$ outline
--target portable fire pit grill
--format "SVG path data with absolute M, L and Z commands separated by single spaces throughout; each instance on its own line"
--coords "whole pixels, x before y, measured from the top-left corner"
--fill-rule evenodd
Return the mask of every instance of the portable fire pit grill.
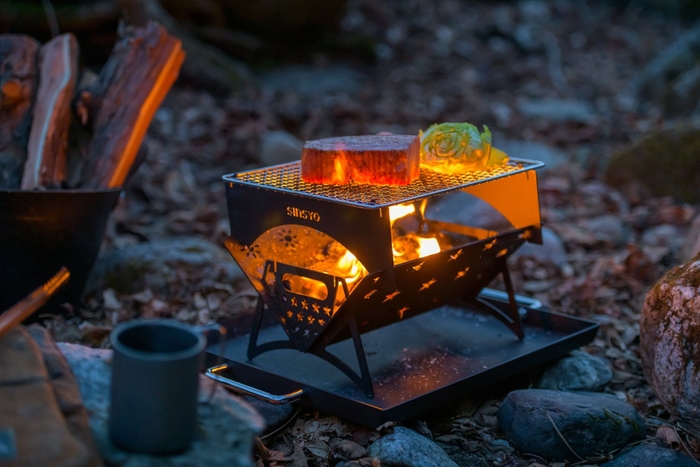
M 210 368 L 206 374 L 239 390 L 276 403 L 302 399 L 320 409 L 371 427 L 388 420 L 401 420 L 438 405 L 467 391 L 541 364 L 590 341 L 596 332 L 597 324 L 543 310 L 539 302 L 515 295 L 505 261 L 524 241 L 542 243 L 536 171 L 542 162 L 513 158 L 507 164 L 482 171 L 447 175 L 421 169 L 420 179 L 406 186 L 358 185 L 321 185 L 302 182 L 300 161 L 224 176 L 231 233 L 225 245 L 259 294 L 256 314 L 250 335 L 233 339 L 207 349 L 210 363 L 223 358 L 226 363 Z M 510 223 L 510 229 L 497 231 L 432 219 L 428 206 L 434 199 L 461 191 L 487 202 Z M 506 289 L 503 293 L 484 288 L 500 274 Z M 263 327 L 267 314 L 273 314 L 277 325 Z

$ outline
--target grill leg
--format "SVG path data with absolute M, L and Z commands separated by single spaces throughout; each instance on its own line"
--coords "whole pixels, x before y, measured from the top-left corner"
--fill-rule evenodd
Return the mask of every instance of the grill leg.
M 506 262 L 504 260 L 503 266 L 501 271 L 509 300 L 509 312 L 508 314 L 512 321 L 513 322 L 507 326 L 522 340 L 524 337 L 524 331 L 518 308 L 514 290 Z
M 347 323 L 350 329 L 360 370 L 360 376 L 344 362 L 334 355 L 327 351 L 325 347 L 311 351 L 315 355 L 319 356 L 333 365 L 345 374 L 370 398 L 374 397 L 373 386 L 360 334 L 354 316 Z
M 296 346 L 290 341 L 273 341 L 258 345 L 257 342 L 259 333 L 262 323 L 265 307 L 265 303 L 262 297 L 259 294 L 256 309 L 256 316 L 255 316 L 248 345 L 247 354 L 247 358 L 250 360 L 261 354 L 270 350 L 281 349 L 296 349 Z
M 499 308 L 493 305 L 489 302 L 481 298 L 476 298 L 477 302 L 483 305 L 508 327 L 521 341 L 524 337 L 524 330 L 520 316 L 514 290 L 506 262 L 503 261 L 500 269 L 508 296 L 508 311 L 504 312 Z

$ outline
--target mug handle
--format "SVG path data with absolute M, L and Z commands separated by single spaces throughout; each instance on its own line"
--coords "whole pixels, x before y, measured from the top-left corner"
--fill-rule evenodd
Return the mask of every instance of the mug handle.
M 237 393 L 244 394 L 264 401 L 274 405 L 278 405 L 290 403 L 298 400 L 307 395 L 303 388 L 284 395 L 275 395 L 223 376 L 220 373 L 230 368 L 229 364 L 222 364 L 210 368 L 205 372 L 206 376 L 229 386 Z

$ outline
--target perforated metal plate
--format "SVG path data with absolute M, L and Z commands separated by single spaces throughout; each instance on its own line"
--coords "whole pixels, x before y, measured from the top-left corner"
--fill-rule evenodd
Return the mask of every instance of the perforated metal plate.
M 508 163 L 481 171 L 468 172 L 457 174 L 442 174 L 429 170 L 421 169 L 419 179 L 407 185 L 370 185 L 364 184 L 330 185 L 307 183 L 301 180 L 301 165 L 300 161 L 227 175 L 222 178 L 227 182 L 249 185 L 300 195 L 329 200 L 362 207 L 375 208 L 404 203 L 504 177 L 518 173 L 535 169 L 543 166 L 543 162 L 511 158 Z

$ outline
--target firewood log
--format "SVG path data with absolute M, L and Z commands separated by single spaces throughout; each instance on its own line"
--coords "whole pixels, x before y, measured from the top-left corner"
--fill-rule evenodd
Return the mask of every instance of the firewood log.
M 123 37 L 118 41 L 111 56 L 101 71 L 99 79 L 89 90 L 81 93 L 80 98 L 89 103 L 82 107 L 92 113 L 89 117 L 93 127 L 93 137 L 89 147 L 87 166 L 83 176 L 83 188 L 110 188 L 122 186 L 135 159 L 146 131 L 155 112 L 177 77 L 185 55 L 179 40 L 169 35 L 163 26 L 150 21 L 144 28 L 126 30 Z
M 20 187 L 24 163 L 26 159 L 26 150 L 32 118 L 31 113 L 38 81 L 37 68 L 37 56 L 40 46 L 39 42 L 27 36 L 10 34 L 0 35 L 0 189 L 16 189 Z
M 68 132 L 71 121 L 71 101 L 73 97 L 77 77 L 78 49 L 77 39 L 71 34 L 64 34 L 54 38 L 42 46 L 39 55 L 39 84 L 27 152 L 27 159 L 24 169 L 21 188 L 27 190 L 42 188 L 61 188 L 66 177 L 67 169 L 66 153 L 68 142 Z

